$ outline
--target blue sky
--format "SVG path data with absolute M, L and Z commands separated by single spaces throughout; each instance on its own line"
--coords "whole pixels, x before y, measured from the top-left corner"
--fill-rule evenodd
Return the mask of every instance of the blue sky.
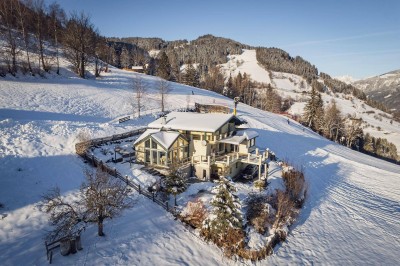
M 98 0 L 58 0 L 58 2 L 68 13 L 73 10 L 84 11 L 90 15 L 92 20 L 102 35 L 117 37 L 137 36 L 142 37 L 159 37 L 166 40 L 186 39 L 191 40 L 205 34 L 210 34 L 230 38 L 243 43 L 255 46 L 276 47 L 286 50 L 293 56 L 299 55 L 317 66 L 319 70 L 334 76 L 349 75 L 360 78 L 381 74 L 393 70 L 400 69 L 400 1 L 396 0 L 371 1 L 367 0 L 334 0 L 320 1 L 312 0 L 250 1 L 200 0 L 196 1 L 184 0 L 153 0 L 149 1 L 121 0 L 108 1 Z

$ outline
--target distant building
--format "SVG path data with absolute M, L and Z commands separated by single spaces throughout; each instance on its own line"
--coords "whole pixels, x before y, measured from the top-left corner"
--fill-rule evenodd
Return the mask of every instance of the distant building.
M 242 122 L 232 114 L 214 113 L 172 112 L 167 115 L 149 124 L 147 129 L 134 143 L 137 161 L 156 167 L 167 168 L 172 164 L 180 165 L 185 164 L 190 164 L 193 171 L 193 175 L 202 180 L 209 180 L 212 178 L 217 178 L 222 175 L 234 177 L 249 164 L 259 165 L 259 177 L 261 177 L 261 170 L 265 165 L 265 154 L 258 154 L 258 149 L 255 148 L 255 139 L 259 136 L 256 131 L 248 129 L 238 129 L 236 126 Z

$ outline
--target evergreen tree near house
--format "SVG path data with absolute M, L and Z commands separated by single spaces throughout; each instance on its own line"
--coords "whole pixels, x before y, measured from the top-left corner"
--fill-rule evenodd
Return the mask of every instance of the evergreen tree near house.
M 196 69 L 193 65 L 191 61 L 189 61 L 186 66 L 183 77 L 184 80 L 184 84 L 191 86 L 196 87 L 199 85 L 199 77 Z
M 170 80 L 171 76 L 171 65 L 169 61 L 169 59 L 166 53 L 164 52 L 162 52 L 159 60 L 158 61 L 157 72 L 157 76 L 161 77 L 161 78 L 166 80 Z
M 322 128 L 324 115 L 323 102 L 320 92 L 319 94 L 316 89 L 313 87 L 312 89 L 310 98 L 306 105 L 304 109 L 303 119 L 306 125 L 313 130 L 317 132 L 320 132 L 321 128 Z
M 240 210 L 241 206 L 237 198 L 233 193 L 237 191 L 232 182 L 222 176 L 213 190 L 215 195 L 211 201 L 212 208 L 212 212 L 204 222 L 202 232 L 206 239 L 211 240 L 219 246 L 230 248 L 230 249 L 239 247 L 242 243 L 243 239 L 242 222 L 242 216 Z
M 166 177 L 165 182 L 166 189 L 168 194 L 170 194 L 174 195 L 174 200 L 175 206 L 177 205 L 177 201 L 176 196 L 181 193 L 185 191 L 187 187 L 187 180 L 179 171 L 175 166 L 172 166 L 171 170 L 172 169 L 170 174 Z
M 224 95 L 230 98 L 233 98 L 234 97 L 233 84 L 233 80 L 232 75 L 231 73 L 228 79 L 224 93 Z

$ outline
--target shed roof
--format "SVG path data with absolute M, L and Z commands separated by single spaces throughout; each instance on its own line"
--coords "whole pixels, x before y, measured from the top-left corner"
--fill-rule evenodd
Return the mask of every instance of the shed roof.
M 237 131 L 235 135 L 230 137 L 229 137 L 219 140 L 219 142 L 224 143 L 238 145 L 244 141 L 245 140 L 253 139 L 254 138 L 259 136 L 259 135 L 256 131 L 252 130 L 239 130 L 241 131 Z

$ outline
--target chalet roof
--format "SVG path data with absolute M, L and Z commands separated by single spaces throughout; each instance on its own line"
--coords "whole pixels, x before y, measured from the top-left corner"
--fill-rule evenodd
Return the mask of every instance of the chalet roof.
M 135 145 L 150 136 L 162 146 L 167 149 L 169 149 L 180 135 L 180 133 L 179 132 L 167 131 L 161 131 L 158 129 L 148 129 L 134 142 L 134 146 Z
M 224 143 L 238 145 L 244 141 L 245 140 L 253 139 L 254 138 L 259 136 L 259 135 L 256 131 L 252 130 L 247 130 L 241 130 L 236 132 L 236 135 L 232 136 L 219 140 L 220 143 Z
M 172 112 L 167 114 L 165 118 L 162 117 L 153 122 L 148 125 L 149 128 L 161 128 L 173 130 L 199 131 L 202 132 L 214 132 L 221 128 L 224 124 L 231 120 L 234 116 L 232 114 L 212 113 L 205 113 L 183 112 Z

